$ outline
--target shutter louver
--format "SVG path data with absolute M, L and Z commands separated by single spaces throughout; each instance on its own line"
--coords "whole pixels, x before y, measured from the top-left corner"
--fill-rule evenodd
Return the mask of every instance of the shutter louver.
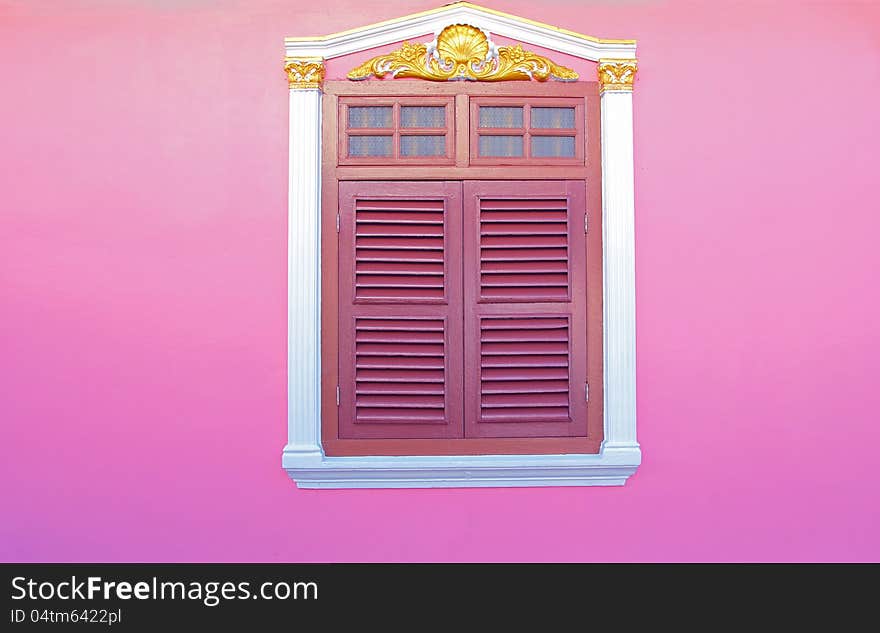
M 460 438 L 463 433 L 461 390 L 462 369 L 461 274 L 461 253 L 460 236 L 461 192 L 460 183 L 426 182 L 341 182 L 340 187 L 339 269 L 340 273 L 339 438 Z
M 569 422 L 569 323 L 567 317 L 493 318 L 480 319 L 481 401 L 481 421 Z
M 466 315 L 466 437 L 556 437 L 585 435 L 587 427 L 584 387 L 586 380 L 586 333 L 585 238 L 578 219 L 586 211 L 584 182 L 537 181 L 515 182 L 466 182 L 464 196 L 470 208 L 465 209 L 465 260 L 479 262 L 479 271 L 465 271 L 465 304 L 474 306 L 474 315 Z
M 480 199 L 480 268 L 481 274 L 480 295 L 483 300 L 512 302 L 563 301 L 568 300 L 568 221 L 566 199 L 526 199 L 522 200 L 496 199 Z
M 339 279 L 339 439 L 380 439 L 586 437 L 586 241 L 581 220 L 585 211 L 585 187 L 583 181 L 340 182 Z
M 442 319 L 403 319 L 357 318 L 355 322 L 355 423 L 387 423 L 444 424 L 446 400 L 445 351 L 445 325 Z
M 356 260 L 355 295 L 357 299 L 378 300 L 394 299 L 411 301 L 442 300 L 444 296 L 444 200 L 357 200 L 355 212 L 356 231 L 355 238 L 355 256 Z

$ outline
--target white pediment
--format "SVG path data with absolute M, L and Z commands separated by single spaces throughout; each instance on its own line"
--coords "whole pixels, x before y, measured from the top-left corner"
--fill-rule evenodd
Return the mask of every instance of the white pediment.
M 636 40 L 601 39 L 482 7 L 466 2 L 458 2 L 440 8 L 325 36 L 313 37 L 290 37 L 285 39 L 286 56 L 292 58 L 307 58 L 314 57 L 328 59 L 398 42 L 434 36 L 448 25 L 459 23 L 471 24 L 491 33 L 591 61 L 603 59 L 636 59 Z

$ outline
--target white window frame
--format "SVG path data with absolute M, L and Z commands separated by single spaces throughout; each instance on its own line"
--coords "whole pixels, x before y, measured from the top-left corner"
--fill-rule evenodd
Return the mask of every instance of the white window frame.
M 459 1 L 439 9 L 328 36 L 312 38 L 286 38 L 285 46 L 290 75 L 289 115 L 288 376 L 288 442 L 283 451 L 282 466 L 300 488 L 368 488 L 623 485 L 642 461 L 636 434 L 634 220 L 632 81 L 635 70 L 635 40 L 601 40 Z M 321 445 L 321 291 L 321 88 L 324 60 L 380 46 L 439 33 L 445 26 L 458 23 L 471 24 L 489 32 L 598 63 L 602 85 L 601 110 L 604 339 L 604 439 L 598 454 L 428 456 L 326 456 Z

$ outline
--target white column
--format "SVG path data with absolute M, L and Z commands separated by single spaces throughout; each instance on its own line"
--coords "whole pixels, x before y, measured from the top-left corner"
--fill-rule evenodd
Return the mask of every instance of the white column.
M 284 463 L 293 462 L 303 465 L 313 460 L 320 461 L 323 455 L 320 443 L 320 256 L 321 162 L 321 84 L 295 83 L 291 74 L 289 98 L 288 286 L 288 443 L 284 450 Z
M 602 453 L 623 453 L 639 459 L 640 451 L 636 435 L 635 282 L 634 253 L 634 195 L 632 82 L 636 60 L 616 60 L 599 64 L 599 75 L 602 82 L 601 111 L 602 178 L 604 266 L 604 386 L 605 436 Z

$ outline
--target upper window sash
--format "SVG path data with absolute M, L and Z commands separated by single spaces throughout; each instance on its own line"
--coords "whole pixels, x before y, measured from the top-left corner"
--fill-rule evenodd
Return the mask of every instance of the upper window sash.
M 387 165 L 391 164 L 428 165 L 454 165 L 455 122 L 453 97 L 422 98 L 416 97 L 360 97 L 356 98 L 342 98 L 339 102 L 339 142 L 338 153 L 340 165 Z

